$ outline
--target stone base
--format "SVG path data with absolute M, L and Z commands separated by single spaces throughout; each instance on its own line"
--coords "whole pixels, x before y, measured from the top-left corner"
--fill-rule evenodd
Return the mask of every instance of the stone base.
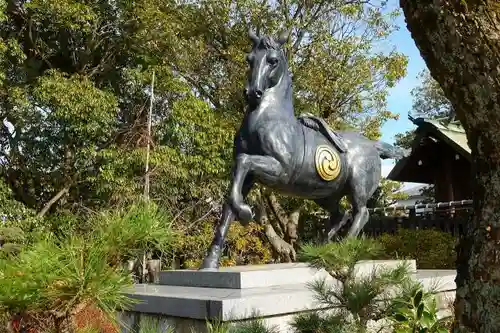
M 125 313 L 123 318 L 129 326 L 137 326 L 137 319 L 154 318 L 161 323 L 175 327 L 175 332 L 204 332 L 206 319 L 216 319 L 226 322 L 262 317 L 268 325 L 278 326 L 281 332 L 290 332 L 288 322 L 296 313 L 319 308 L 307 284 L 323 277 L 329 278 L 334 282 L 325 271 L 312 269 L 306 264 L 296 263 L 294 264 L 279 264 L 222 268 L 215 272 L 209 272 L 189 270 L 179 270 L 162 272 L 160 276 L 160 285 L 136 285 L 129 295 L 140 302 L 129 312 Z M 443 292 L 455 290 L 455 271 L 416 270 L 416 262 L 412 260 L 407 262 L 415 277 L 421 281 L 426 288 L 433 287 L 434 280 L 439 279 L 439 290 Z M 396 267 L 404 262 L 396 260 L 386 261 L 365 261 L 358 263 L 356 270 L 359 276 L 371 273 L 374 269 L 384 267 Z
M 192 287 L 235 289 L 243 289 L 273 287 L 286 285 L 303 284 L 324 276 L 328 276 L 324 270 L 317 270 L 304 263 L 284 263 L 280 264 L 254 265 L 243 266 L 224 267 L 216 271 L 180 270 L 165 271 L 160 273 L 160 285 Z M 360 261 L 355 268 L 359 274 L 368 274 L 372 272 L 375 267 L 384 267 L 391 268 L 395 267 L 403 262 L 398 260 L 369 260 L 365 261 Z M 410 271 L 416 272 L 416 260 L 407 261 Z

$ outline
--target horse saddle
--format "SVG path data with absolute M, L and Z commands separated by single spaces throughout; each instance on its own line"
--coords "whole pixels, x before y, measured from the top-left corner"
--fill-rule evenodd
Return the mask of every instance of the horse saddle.
M 347 146 L 339 135 L 332 130 L 325 120 L 321 118 L 308 113 L 299 116 L 298 119 L 304 126 L 311 128 L 322 133 L 341 153 L 345 153 L 347 150 Z

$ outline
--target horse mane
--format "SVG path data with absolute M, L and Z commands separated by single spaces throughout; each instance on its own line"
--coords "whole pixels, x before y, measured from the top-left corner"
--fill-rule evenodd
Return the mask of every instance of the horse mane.
M 261 37 L 258 44 L 257 43 L 257 48 L 267 50 L 280 50 L 281 48 L 281 46 L 271 37 L 266 35 L 266 36 Z

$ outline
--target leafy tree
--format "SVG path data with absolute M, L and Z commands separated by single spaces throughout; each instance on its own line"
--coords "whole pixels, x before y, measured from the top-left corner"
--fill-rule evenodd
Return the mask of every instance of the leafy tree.
M 500 307 L 498 303 L 499 284 L 497 279 L 500 269 L 496 260 L 499 249 L 498 237 L 500 210 L 498 199 L 500 192 L 500 160 L 500 138 L 498 128 L 500 121 L 500 102 L 498 97 L 500 68 L 500 38 L 500 8 L 497 1 L 446 1 L 406 0 L 401 2 L 409 29 L 432 75 L 439 83 L 454 109 L 465 130 L 471 151 L 472 159 L 474 212 L 459 243 L 457 266 L 457 292 L 455 304 L 455 332 L 500 332 Z
M 153 198 L 166 203 L 175 215 L 184 210 L 189 219 L 196 220 L 192 207 L 201 206 L 212 197 L 212 202 L 218 202 L 229 162 L 231 133 L 225 117 L 219 116 L 201 99 L 196 97 L 192 90 L 164 59 L 162 54 L 147 48 L 142 42 L 163 40 L 165 32 L 171 32 L 177 26 L 174 20 L 166 19 L 169 24 L 162 27 L 162 34 L 150 28 L 158 17 L 150 15 L 177 13 L 170 3 L 137 2 L 133 4 L 92 1 L 84 4 L 63 0 L 55 6 L 45 1 L 19 2 L 4 8 L 1 34 L 3 43 L 1 101 L 2 105 L 1 166 L 0 172 L 14 192 L 15 198 L 38 212 L 38 216 L 65 210 L 84 215 L 91 209 L 101 209 L 134 202 L 142 192 L 146 141 L 153 141 L 152 164 Z M 150 139 L 145 134 L 149 82 L 154 69 L 158 80 L 155 91 L 153 130 L 156 135 Z
M 9 220 L 21 219 L 29 216 L 33 215 L 34 212 L 28 208 L 21 202 L 16 200 L 10 188 L 3 180 L 0 180 L 0 222 L 5 223 Z
M 290 40 L 286 47 L 293 72 L 297 112 L 311 112 L 325 117 L 334 128 L 348 127 L 357 128 L 373 138 L 379 137 L 381 123 L 395 116 L 386 109 L 387 90 L 405 75 L 406 58 L 394 50 L 381 52 L 379 46 L 395 28 L 394 22 L 397 12 L 387 13 L 385 1 L 365 0 L 319 2 L 296 1 L 260 2 L 254 0 L 222 1 L 176 1 L 142 0 L 127 2 L 57 0 L 57 4 L 43 0 L 24 1 L 14 0 L 0 8 L 0 174 L 11 189 L 15 198 L 37 212 L 38 217 L 71 213 L 84 218 L 90 211 L 131 204 L 142 194 L 147 143 L 152 147 L 150 165 L 151 199 L 164 205 L 172 215 L 174 227 L 188 234 L 200 232 L 217 218 L 224 195 L 232 157 L 231 150 L 233 134 L 241 119 L 244 107 L 241 91 L 245 77 L 245 54 L 249 46 L 247 31 L 249 25 L 274 33 L 285 28 L 290 29 Z M 153 71 L 156 77 L 154 96 L 151 137 L 147 135 L 148 106 Z M 292 212 L 304 207 L 278 197 L 280 204 Z
M 175 48 L 166 40 L 155 45 L 184 79 L 192 84 L 197 93 L 224 114 L 240 115 L 244 108 L 242 90 L 245 78 L 245 53 L 249 46 L 247 32 L 249 24 L 266 29 L 263 33 L 275 33 L 284 28 L 290 29 L 290 39 L 287 48 L 293 74 L 297 112 L 306 111 L 316 113 L 333 121 L 358 127 L 374 123 L 379 124 L 386 119 L 394 116 L 386 110 L 387 88 L 393 86 L 405 73 L 406 57 L 394 51 L 386 53 L 376 52 L 375 47 L 395 29 L 394 20 L 398 12 L 384 14 L 385 2 L 353 0 L 316 3 L 299 1 L 268 3 L 264 6 L 254 1 L 238 1 L 235 6 L 229 1 L 200 1 L 195 5 L 185 6 L 186 10 L 181 12 L 183 23 L 179 32 L 183 38 L 174 40 Z M 169 16 L 155 15 L 155 25 L 159 19 L 171 20 Z M 376 130 L 379 126 L 369 127 Z
M 434 201 L 435 195 L 435 190 L 433 185 L 429 185 L 424 187 L 419 190 L 420 194 L 421 195 L 425 198 L 416 202 L 418 204 L 424 204 L 431 203 Z
M 400 182 L 383 179 L 380 185 L 375 192 L 370 200 L 369 199 L 368 205 L 370 208 L 381 207 L 386 207 L 391 205 L 395 203 L 399 200 L 405 200 L 408 196 L 406 193 L 398 191 L 402 188 L 402 184 Z
M 418 77 L 421 81 L 420 85 L 412 89 L 411 94 L 413 98 L 412 113 L 415 117 L 423 117 L 433 119 L 441 119 L 446 118 L 451 119 L 454 115 L 454 111 L 450 102 L 446 97 L 438 82 L 432 77 L 428 69 L 424 69 L 419 75 Z M 415 130 L 411 130 L 404 133 L 395 134 L 395 144 L 403 148 L 410 149 L 415 136 Z
M 14 199 L 11 189 L 0 179 L 0 258 L 18 253 L 22 245 L 26 240 L 25 234 L 22 229 L 15 225 L 17 221 L 27 218 L 33 215 L 33 212 L 20 202 Z
M 407 131 L 404 133 L 397 133 L 395 136 L 395 145 L 406 149 L 411 149 L 412 147 L 413 140 L 415 139 L 415 130 L 409 130 L 411 131 Z
M 417 116 L 422 115 L 429 118 L 435 119 L 448 117 L 453 112 L 453 108 L 450 102 L 446 97 L 438 82 L 432 77 L 428 69 L 424 69 L 418 76 L 421 81 L 420 85 L 412 89 L 413 104 L 412 113 Z

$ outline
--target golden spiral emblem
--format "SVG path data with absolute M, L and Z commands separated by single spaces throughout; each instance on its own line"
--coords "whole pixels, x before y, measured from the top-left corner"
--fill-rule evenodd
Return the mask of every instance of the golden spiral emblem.
M 322 179 L 326 181 L 331 181 L 338 177 L 340 173 L 341 169 L 341 164 L 339 155 L 331 148 L 326 145 L 321 145 L 317 147 L 315 155 L 315 164 L 317 172 Z

